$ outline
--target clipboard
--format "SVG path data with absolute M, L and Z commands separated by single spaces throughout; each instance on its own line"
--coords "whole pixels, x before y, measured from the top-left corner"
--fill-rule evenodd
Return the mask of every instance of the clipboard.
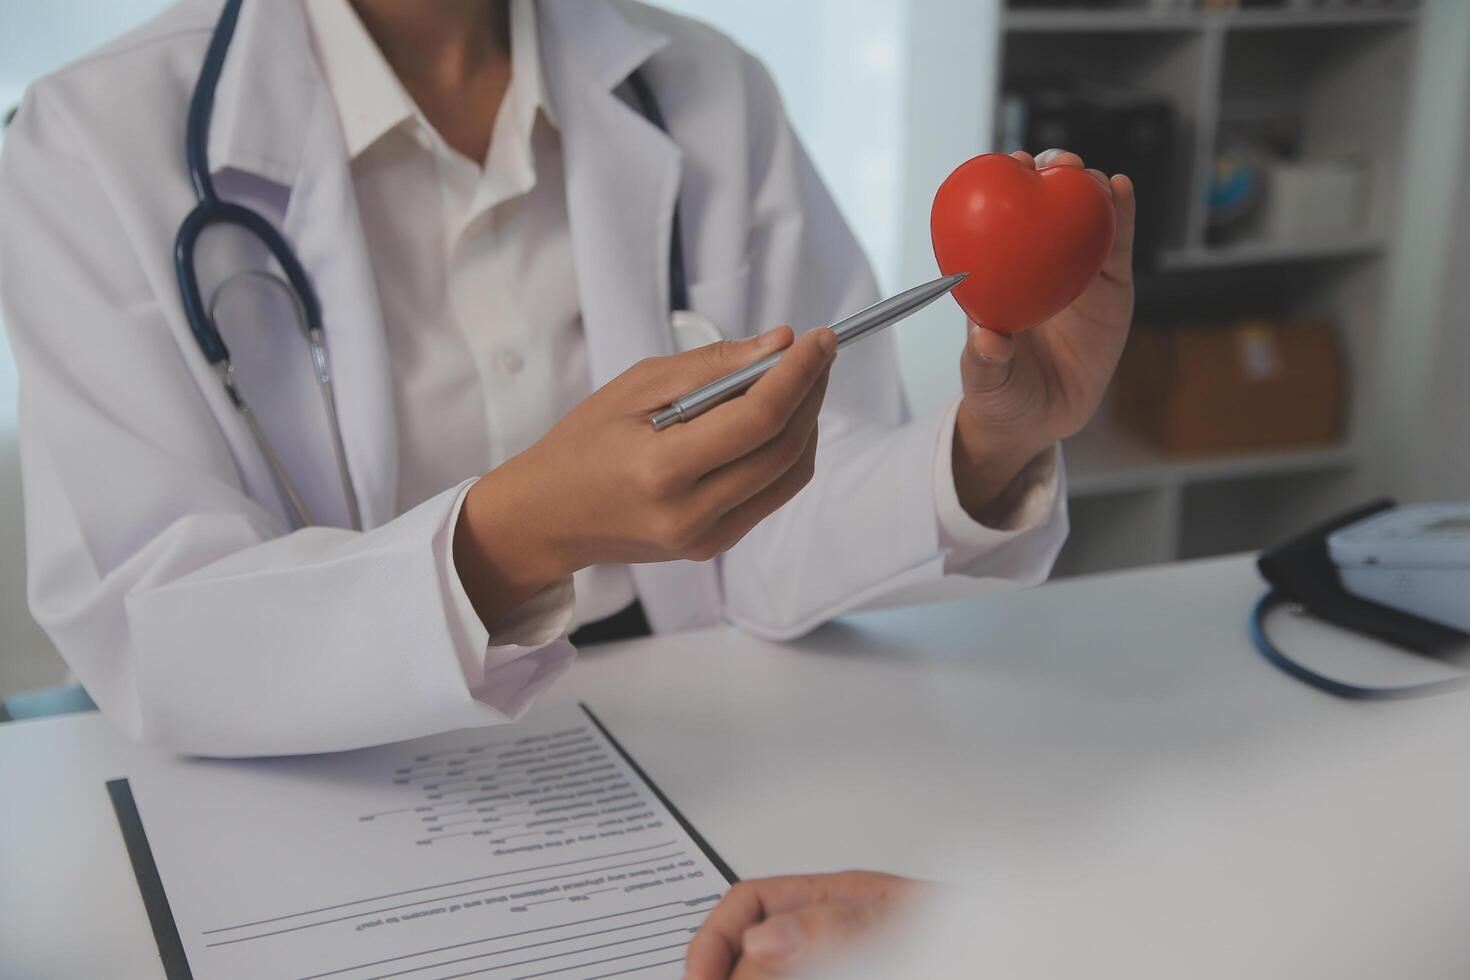
M 179 925 L 170 902 L 169 890 L 161 873 L 129 778 L 107 781 L 106 786 L 148 916 L 167 980 L 192 980 L 194 974 Z M 633 774 L 661 805 L 723 879 L 726 887 L 740 880 L 726 862 L 637 763 L 584 702 L 577 706 Z

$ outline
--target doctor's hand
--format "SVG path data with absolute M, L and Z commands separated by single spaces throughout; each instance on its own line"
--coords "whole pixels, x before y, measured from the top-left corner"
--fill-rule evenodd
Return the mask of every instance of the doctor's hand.
M 971 324 L 961 363 L 964 397 L 956 421 L 953 451 L 954 474 L 960 501 L 973 518 L 987 524 L 988 511 L 1026 464 L 1059 440 L 1075 434 L 1094 414 L 1121 355 L 1132 318 L 1134 299 L 1132 268 L 1135 201 L 1133 185 L 1125 175 L 1106 176 L 1095 170 L 1087 171 L 1110 190 L 1116 218 L 1113 246 L 1099 274 L 1069 307 L 1029 331 L 1011 337 Z M 1011 155 L 1033 166 L 1084 166 L 1082 159 L 1069 151 L 1047 150 L 1034 159 L 1022 151 Z
M 556 580 L 590 564 L 707 560 L 732 547 L 756 524 L 796 494 L 813 476 L 818 418 L 837 344 L 831 330 L 819 327 L 794 340 L 790 327 L 779 327 L 751 339 L 722 342 L 685 353 L 641 361 L 576 406 L 533 446 L 482 477 L 471 489 L 460 512 L 453 543 L 456 568 L 477 613 L 488 624 Z M 679 396 L 783 348 L 789 348 L 779 362 L 743 394 L 689 421 L 655 433 L 649 417 Z
M 877 872 L 849 871 L 833 874 L 788 876 L 740 882 L 733 886 L 709 914 L 688 947 L 685 960 L 685 980 L 749 980 L 800 975 L 850 951 L 852 946 L 877 939 L 902 921 L 904 911 L 935 885 Z

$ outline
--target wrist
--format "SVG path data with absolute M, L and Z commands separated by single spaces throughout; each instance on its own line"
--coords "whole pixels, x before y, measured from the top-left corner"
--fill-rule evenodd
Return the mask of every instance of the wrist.
M 998 521 L 997 506 L 1006 499 L 1006 493 L 1027 466 L 1052 445 L 1052 441 L 1030 436 L 1025 429 L 999 428 L 985 424 L 965 411 L 965 406 L 961 405 L 956 417 L 951 454 L 956 491 L 961 505 L 972 519 L 988 526 L 996 526 Z
M 474 608 L 483 622 L 490 623 L 576 569 L 564 554 L 547 530 L 553 523 L 545 512 L 546 497 L 530 491 L 514 459 L 481 477 L 468 491 L 454 529 L 453 552 L 456 569 Z

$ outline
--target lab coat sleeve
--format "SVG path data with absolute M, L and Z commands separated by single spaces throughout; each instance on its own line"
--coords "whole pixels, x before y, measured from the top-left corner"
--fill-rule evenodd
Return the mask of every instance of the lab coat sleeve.
M 957 396 L 945 411 L 936 448 L 933 478 L 941 548 L 946 556 L 945 571 L 965 575 L 972 566 L 978 566 L 979 572 L 1032 585 L 1045 568 L 1039 568 L 1034 558 L 1038 549 L 1053 553 L 1065 542 L 1067 530 L 1065 475 L 1059 445 L 1054 445 L 1027 464 L 991 507 L 993 526 L 980 523 L 969 516 L 961 504 L 953 477 L 952 450 L 955 422 L 961 399 Z
M 110 195 L 68 119 L 32 93 L 7 136 L 0 172 L 0 291 L 21 380 L 20 415 L 30 603 L 35 615 L 108 717 L 130 736 L 186 753 L 232 756 L 337 750 L 514 719 L 569 664 L 574 652 L 563 638 L 515 658 L 487 662 L 478 686 L 471 684 L 461 663 L 486 658 L 486 637 L 454 614 L 449 569 L 443 563 L 463 487 L 452 488 L 385 525 L 364 533 L 324 527 L 293 531 L 243 493 L 237 468 L 163 311 L 172 282 L 150 280 L 135 257 L 137 224 L 119 219 L 126 197 Z
M 455 644 L 467 682 L 473 690 L 484 690 L 487 676 L 497 668 L 553 643 L 567 634 L 575 606 L 575 590 L 572 576 L 567 576 L 543 588 L 529 599 L 509 610 L 487 627 L 479 617 L 458 575 L 453 554 L 453 531 L 442 535 L 436 546 L 441 579 L 447 583 L 448 603 L 456 631 L 465 641 Z M 470 479 L 461 485 L 447 524 L 448 528 L 455 528 L 466 498 L 475 481 Z
M 780 510 L 760 524 L 720 560 L 727 619 L 756 634 L 777 639 L 793 638 L 844 612 L 892 591 L 957 572 L 987 580 L 998 588 L 1032 584 L 1045 579 L 1065 538 L 1067 522 L 1061 461 L 1054 456 L 1041 484 L 1016 502 L 1027 513 L 992 530 L 950 518 L 941 526 L 940 500 L 954 423 L 954 410 L 910 421 L 901 386 L 892 331 L 844 350 L 834 366 L 822 416 L 815 473 L 809 485 Z M 754 59 L 746 59 L 754 180 L 750 237 L 751 291 L 747 332 L 786 322 L 801 325 L 829 323 L 876 300 L 877 288 L 865 256 L 792 131 L 768 75 Z M 956 369 L 964 335 L 957 329 L 955 341 Z

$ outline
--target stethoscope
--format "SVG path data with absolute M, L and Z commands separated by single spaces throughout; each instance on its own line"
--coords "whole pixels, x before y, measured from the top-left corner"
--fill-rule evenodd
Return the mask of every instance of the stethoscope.
M 219 199 L 211 178 L 207 147 L 215 93 L 243 0 L 228 0 L 212 35 L 188 111 L 185 139 L 187 166 L 198 202 L 179 227 L 175 245 L 175 264 L 184 312 L 204 358 L 215 370 L 232 405 L 244 419 L 299 523 L 305 527 L 316 523 L 254 412 L 240 389 L 228 349 L 216 325 L 216 311 L 227 288 L 236 282 L 253 281 L 285 292 L 307 341 L 332 438 L 335 457 L 352 527 L 362 529 L 361 513 L 349 469 L 332 387 L 320 303 L 303 266 L 285 239 L 263 216 L 243 206 Z M 215 225 L 233 225 L 259 241 L 280 267 L 282 275 L 264 271 L 246 271 L 229 278 L 216 289 L 207 305 L 203 298 L 195 265 L 195 248 L 202 232 Z M 679 205 L 676 200 L 673 216 L 669 270 L 671 315 L 690 309 L 681 240 Z M 636 70 L 627 80 L 642 115 L 661 132 L 668 132 L 656 99 L 643 76 Z

